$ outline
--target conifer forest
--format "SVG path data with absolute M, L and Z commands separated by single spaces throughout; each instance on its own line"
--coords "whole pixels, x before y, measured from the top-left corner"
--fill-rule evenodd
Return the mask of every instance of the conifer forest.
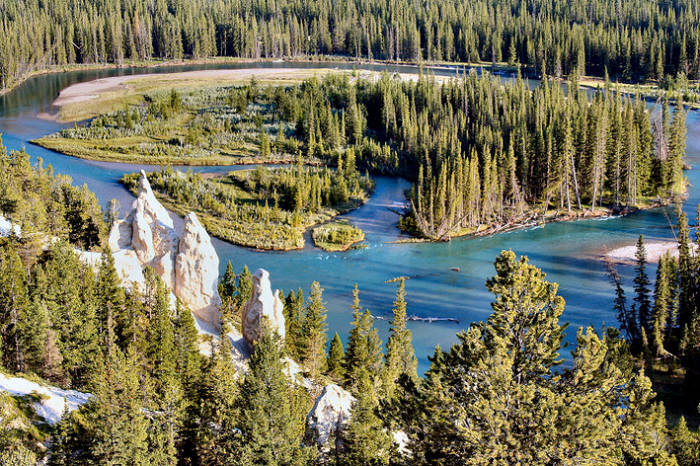
M 0 465 L 341 465 L 700 465 L 700 4 L 695 0 L 472 0 L 0 0 Z

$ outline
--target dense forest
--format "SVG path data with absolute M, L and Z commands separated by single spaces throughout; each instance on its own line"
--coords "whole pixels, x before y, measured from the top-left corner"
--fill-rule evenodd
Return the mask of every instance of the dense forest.
M 504 62 L 527 64 L 538 72 L 544 68 L 552 75 L 585 74 L 602 76 L 606 69 L 614 79 L 622 81 L 662 80 L 666 76 L 682 73 L 693 79 L 700 78 L 700 21 L 697 4 L 690 0 L 663 2 L 648 0 L 588 0 L 574 4 L 561 0 L 500 1 L 396 0 L 377 2 L 362 0 L 332 0 L 310 1 L 288 0 L 221 0 L 215 1 L 147 0 L 60 0 L 47 2 L 38 0 L 5 0 L 0 6 L 0 37 L 13 38 L 0 42 L 0 88 L 9 87 L 28 73 L 56 65 L 80 63 L 121 63 L 132 60 L 226 57 L 306 57 L 320 55 L 337 55 L 356 58 L 413 61 Z
M 628 305 L 620 279 L 613 272 L 620 329 L 580 328 L 569 362 L 563 365 L 564 303 L 555 284 L 525 258 L 505 250 L 495 261 L 495 275 L 485 283 L 493 298 L 491 316 L 459 333 L 459 342 L 446 352 L 436 348 L 426 375 L 419 378 L 406 311 L 408 297 L 403 279 L 398 282 L 387 342 L 381 342 L 371 311 L 362 307 L 357 285 L 353 292 L 351 330 L 344 343 L 337 333 L 329 339 L 322 285 L 315 281 L 307 294 L 301 289 L 282 294 L 285 320 L 285 340 L 267 329 L 254 345 L 246 374 L 239 373 L 231 358 L 230 339 L 209 340 L 210 355 L 200 353 L 200 338 L 191 313 L 179 301 L 171 302 L 166 284 L 148 267 L 144 289 L 123 289 L 108 248 L 97 266 L 86 265 L 73 248 L 101 249 L 106 221 L 89 191 L 75 188 L 43 167 L 30 167 L 26 153 L 0 151 L 3 180 L 3 214 L 22 225 L 22 233 L 0 238 L 0 374 L 14 374 L 93 394 L 87 403 L 52 426 L 33 414 L 33 396 L 0 395 L 0 463 L 30 466 L 43 459 L 51 465 L 80 464 L 338 464 L 346 465 L 389 464 L 576 463 L 592 461 L 608 464 L 698 464 L 700 437 L 681 416 L 670 422 L 646 372 L 661 371 L 664 364 L 681 382 L 676 397 L 682 397 L 691 418 L 698 402 L 700 331 L 698 256 L 689 252 L 700 244 L 700 234 L 693 242 L 685 216 L 679 216 L 679 259 L 663 258 L 652 294 L 642 237 L 639 242 L 633 304 Z M 283 360 L 293 358 L 314 383 L 337 383 L 353 394 L 352 418 L 324 448 L 308 438 L 306 418 L 316 391 L 289 381 Z M 230 263 L 219 283 L 224 335 L 229 326 L 240 327 L 242 308 L 252 294 L 252 276 L 246 267 L 237 275 Z
M 700 232 L 696 229 L 700 222 L 700 205 L 698 205 L 695 239 L 691 238 L 691 231 L 686 214 L 679 209 L 677 230 L 678 246 L 678 256 L 674 257 L 667 253 L 660 258 L 653 283 L 649 276 L 647 257 L 643 236 L 639 237 L 637 245 L 635 275 L 633 281 L 633 297 L 630 303 L 625 293 L 625 288 L 613 264 L 608 262 L 609 274 L 615 289 L 614 307 L 617 313 L 620 328 L 634 355 L 645 363 L 648 372 L 654 379 L 683 380 L 685 384 L 680 393 L 700 393 L 700 254 Z M 669 400 L 687 409 L 700 408 L 698 395 L 681 395 L 680 399 Z

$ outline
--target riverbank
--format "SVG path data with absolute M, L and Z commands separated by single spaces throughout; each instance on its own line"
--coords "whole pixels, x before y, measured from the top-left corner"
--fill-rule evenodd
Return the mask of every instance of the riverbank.
M 652 242 L 645 242 L 646 258 L 647 262 L 654 263 L 658 263 L 661 257 L 667 254 L 671 257 L 676 258 L 679 256 L 678 242 L 674 241 L 654 241 Z M 625 246 L 616 248 L 610 251 L 603 253 L 604 257 L 612 261 L 630 264 L 636 263 L 636 254 L 637 248 L 636 244 L 632 244 Z M 697 246 L 693 245 L 695 251 L 697 252 Z
M 142 104 L 145 94 L 156 92 L 168 92 L 173 89 L 182 89 L 209 88 L 249 83 L 253 78 L 261 85 L 283 85 L 297 84 L 320 73 L 349 73 L 349 71 L 329 69 L 306 69 L 294 68 L 252 69 L 224 69 L 185 71 L 186 72 L 139 74 L 105 78 L 74 84 L 62 90 L 51 105 L 59 110 L 55 115 L 41 114 L 40 117 L 64 123 L 78 122 L 127 108 L 131 105 Z
M 173 165 L 184 166 L 222 166 L 245 165 L 283 165 L 296 163 L 297 156 L 290 154 L 273 154 L 265 157 L 231 153 L 208 156 L 188 157 L 165 157 L 161 155 L 150 157 L 144 155 L 130 154 L 120 154 L 112 150 L 124 146 L 127 141 L 117 141 L 107 149 L 96 149 L 92 146 L 85 147 L 77 140 L 62 138 L 43 137 L 29 141 L 42 148 L 55 151 L 65 155 L 91 161 L 118 163 L 130 163 L 144 165 L 154 165 L 169 166 Z M 320 161 L 316 160 L 305 159 L 303 164 L 316 166 L 320 165 Z M 132 139 L 127 143 L 132 144 L 136 142 Z
M 133 68 L 153 68 L 183 66 L 239 64 L 269 62 L 267 63 L 290 62 L 323 63 L 340 63 L 355 64 L 359 66 L 368 65 L 415 66 L 421 66 L 433 69 L 440 69 L 461 67 L 470 68 L 488 68 L 495 72 L 514 72 L 517 68 L 504 62 L 471 62 L 467 63 L 442 61 L 400 60 L 382 60 L 332 55 L 295 56 L 270 58 L 215 57 L 199 59 L 165 60 L 154 59 L 148 60 L 127 60 L 120 63 L 102 63 L 55 65 L 31 71 L 23 76 L 13 80 L 11 85 L 0 90 L 0 96 L 10 93 L 29 79 L 42 75 L 62 73 L 76 71 L 103 70 Z

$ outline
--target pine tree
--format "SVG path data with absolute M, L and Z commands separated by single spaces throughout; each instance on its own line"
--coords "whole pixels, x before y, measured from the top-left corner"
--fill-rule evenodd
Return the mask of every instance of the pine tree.
M 697 432 L 693 432 L 688 429 L 685 419 L 682 415 L 671 432 L 671 449 L 679 465 L 686 466 L 700 464 L 700 436 Z
M 647 335 L 652 334 L 652 322 L 649 281 L 646 271 L 646 249 L 644 245 L 643 235 L 640 235 L 637 244 L 637 249 L 635 255 L 637 264 L 636 269 L 636 275 L 634 281 L 635 298 L 634 299 L 636 315 L 638 320 L 638 324 L 640 331 L 643 329 Z
M 374 465 L 389 464 L 392 442 L 381 421 L 375 412 L 379 404 L 370 375 L 365 369 L 360 369 L 358 376 L 358 384 L 356 392 L 356 400 L 353 406 L 351 419 L 348 426 L 341 432 L 342 448 L 340 454 L 339 463 L 346 465 Z
M 237 296 L 237 302 L 239 307 L 243 306 L 250 298 L 252 294 L 252 276 L 246 264 L 238 279 Z
M 0 347 L 3 358 L 3 365 L 10 370 L 19 372 L 40 369 L 45 357 L 44 351 L 46 340 L 46 318 L 43 314 L 41 306 L 32 305 L 29 300 L 26 272 L 14 246 L 8 242 L 0 249 L 0 330 L 1 342 Z
M 665 348 L 665 343 L 668 332 L 667 327 L 670 313 L 671 301 L 670 264 L 671 258 L 667 255 L 659 260 L 655 284 L 654 299 L 654 304 L 652 312 L 652 346 L 657 356 L 665 356 L 669 354 Z
M 233 298 L 234 295 L 237 289 L 237 285 L 236 276 L 232 265 L 230 259 L 227 263 L 226 269 L 224 275 L 219 284 L 219 292 L 222 297 L 228 297 Z
M 328 359 L 328 366 L 327 371 L 330 377 L 335 379 L 342 380 L 345 372 L 345 355 L 342 342 L 337 332 L 335 332 L 334 336 L 330 343 Z
M 177 445 L 178 453 L 178 458 L 191 461 L 195 458 L 197 425 L 197 411 L 199 407 L 200 395 L 199 390 L 202 386 L 203 358 L 199 351 L 199 335 L 196 328 L 194 319 L 190 311 L 177 299 L 174 338 L 174 342 L 176 350 L 176 367 L 177 375 L 183 391 L 184 398 L 182 408 L 184 412 L 183 423 Z
M 391 392 L 393 388 L 394 382 L 400 375 L 404 374 L 410 377 L 417 377 L 417 359 L 412 344 L 412 334 L 406 327 L 406 318 L 405 283 L 404 279 L 400 279 L 393 308 L 393 318 L 391 322 L 390 334 L 386 347 L 386 359 L 385 366 L 387 391 Z
M 93 397 L 85 407 L 85 430 L 82 447 L 86 449 L 85 455 L 89 461 L 101 464 L 115 465 L 122 464 L 144 465 L 151 464 L 148 443 L 148 431 L 149 425 L 142 396 L 141 375 L 138 370 L 137 357 L 131 348 L 125 356 L 115 344 L 111 315 L 107 320 L 104 362 L 93 384 Z
M 408 436 L 412 462 L 419 464 L 462 464 L 472 462 L 495 464 L 537 464 L 555 461 L 578 463 L 600 461 L 613 464 L 628 460 L 640 463 L 647 461 L 664 463 L 671 460 L 663 445 L 668 440 L 663 410 L 652 403 L 651 381 L 642 374 L 634 374 L 627 344 L 611 332 L 601 339 L 592 328 L 579 329 L 571 369 L 557 370 L 565 326 L 558 323 L 564 309 L 564 301 L 557 293 L 557 285 L 545 280 L 545 275 L 524 258 L 518 259 L 512 251 L 503 251 L 496 261 L 496 275 L 487 281 L 487 288 L 494 293 L 493 312 L 486 322 L 473 324 L 468 330 L 458 335 L 459 341 L 448 353 L 437 351 L 424 381 L 417 385 L 404 377 L 397 403 L 405 408 L 399 426 Z M 630 402 L 623 407 L 618 404 L 621 396 Z M 592 417 L 606 421 L 597 423 L 586 422 Z M 580 412 L 580 406 L 587 406 L 585 415 Z
M 304 333 L 305 310 L 303 292 L 301 288 L 295 293 L 293 289 L 285 299 L 284 304 L 286 332 L 285 343 L 288 354 L 297 361 L 301 360 L 305 350 L 306 344 Z
M 108 245 L 103 250 L 102 258 L 98 270 L 96 288 L 96 296 L 98 303 L 98 315 L 100 334 L 104 336 L 106 321 L 106 316 L 109 311 L 119 323 L 125 319 L 121 316 L 125 311 L 123 307 L 125 302 L 124 290 L 121 286 L 121 281 L 117 273 L 113 255 Z M 117 334 L 122 333 L 117 329 Z
M 374 319 L 367 308 L 363 313 L 360 308 L 359 291 L 356 284 L 353 293 L 353 317 L 352 328 L 348 338 L 346 354 L 345 375 L 346 383 L 352 387 L 358 383 L 360 371 L 364 370 L 368 372 L 373 380 L 379 376 L 383 367 L 382 343 L 374 326 Z
M 155 299 L 152 318 L 149 323 L 147 352 L 150 370 L 152 375 L 154 400 L 149 433 L 149 442 L 151 454 L 151 463 L 156 464 L 174 464 L 176 456 L 176 445 L 183 419 L 185 404 L 181 379 L 177 371 L 178 354 L 175 344 L 175 329 L 172 321 L 168 290 L 165 284 L 160 278 L 156 276 L 156 286 Z
M 241 433 L 237 448 L 238 457 L 235 464 L 245 465 L 252 464 L 293 464 L 304 459 L 310 452 L 301 445 L 302 432 L 295 428 L 298 424 L 292 416 L 289 398 L 290 389 L 284 372 L 282 344 L 278 336 L 266 328 L 261 338 L 255 346 L 249 364 L 249 368 L 241 385 L 239 398 L 236 404 L 239 414 L 237 426 Z
M 326 319 L 326 309 L 322 299 L 322 289 L 318 282 L 313 282 L 311 286 L 307 303 L 306 314 L 303 326 L 303 332 L 306 344 L 303 356 L 303 362 L 306 368 L 312 376 L 317 376 L 323 371 L 326 365 L 326 343 L 327 339 L 326 332 L 327 328 Z
M 193 408 L 197 413 L 193 420 L 193 426 L 195 438 L 193 439 L 197 454 L 195 461 L 200 461 L 204 464 L 235 464 L 239 457 L 237 446 L 240 441 L 238 430 L 240 426 L 239 410 L 237 406 L 240 391 L 235 367 L 231 357 L 231 342 L 227 336 L 228 326 L 224 323 L 217 348 L 213 351 L 211 357 L 202 374 L 198 402 Z

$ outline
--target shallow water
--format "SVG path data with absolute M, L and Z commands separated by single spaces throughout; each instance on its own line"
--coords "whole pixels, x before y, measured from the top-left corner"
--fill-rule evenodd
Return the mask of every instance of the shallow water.
M 437 343 L 445 349 L 456 340 L 456 333 L 473 321 L 484 319 L 489 315 L 491 298 L 483 283 L 493 272 L 492 262 L 501 250 L 509 249 L 526 256 L 547 273 L 549 279 L 560 283 L 560 293 L 568 302 L 562 319 L 571 323 L 566 340 L 573 344 L 577 327 L 591 325 L 597 328 L 616 324 L 612 303 L 612 290 L 599 257 L 602 249 L 633 243 L 640 233 L 648 240 L 672 238 L 672 233 L 661 208 L 624 217 L 550 224 L 543 227 L 475 239 L 464 238 L 445 243 L 392 244 L 399 236 L 396 211 L 404 201 L 403 192 L 410 185 L 404 180 L 378 176 L 376 192 L 367 204 L 345 216 L 365 231 L 368 248 L 341 253 L 328 253 L 308 245 L 304 250 L 287 252 L 261 252 L 239 247 L 214 239 L 223 269 L 229 259 L 238 271 L 246 263 L 252 270 L 261 267 L 270 270 L 273 286 L 287 290 L 300 287 L 307 289 L 313 280 L 320 280 L 329 312 L 328 319 L 330 335 L 336 330 L 345 338 L 351 317 L 351 293 L 354 282 L 360 286 L 362 304 L 379 317 L 389 317 L 396 285 L 384 282 L 396 276 L 407 276 L 408 313 L 423 317 L 449 317 L 459 319 L 459 323 L 437 323 L 409 322 L 422 373 L 428 366 L 427 358 Z M 122 175 L 148 166 L 87 161 L 66 156 L 32 145 L 29 140 L 54 132 L 63 125 L 36 118 L 37 113 L 51 111 L 51 103 L 63 88 L 73 83 L 122 74 L 171 72 L 199 69 L 264 67 L 354 68 L 347 64 L 265 63 L 188 66 L 143 69 L 97 70 L 45 75 L 32 78 L 7 96 L 0 96 L 0 131 L 5 145 L 11 149 L 25 148 L 35 161 L 39 156 L 57 172 L 70 175 L 76 184 L 87 184 L 103 204 L 116 197 L 125 209 L 134 198 L 117 182 Z M 691 110 L 688 117 L 688 161 L 695 169 L 700 163 L 700 112 Z M 691 183 L 689 197 L 684 206 L 690 218 L 695 218 L 695 207 L 700 201 L 700 175 L 696 169 L 686 173 Z M 417 68 L 376 65 L 357 65 L 359 69 L 417 72 Z M 621 275 L 630 285 L 633 270 L 631 266 L 620 266 Z M 228 171 L 238 167 L 191 167 L 196 171 Z M 387 320 L 378 320 L 381 336 L 386 338 Z M 453 70 L 434 71 L 440 74 L 454 74 Z M 451 271 L 451 267 L 460 267 L 460 272 Z

